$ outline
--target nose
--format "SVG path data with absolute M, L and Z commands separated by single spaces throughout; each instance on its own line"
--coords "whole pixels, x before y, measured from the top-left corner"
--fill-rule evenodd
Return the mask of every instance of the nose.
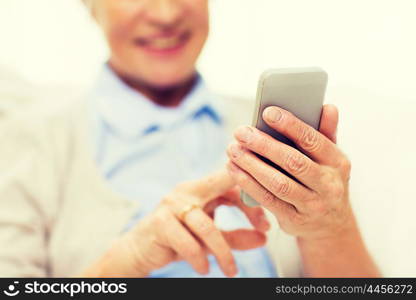
M 182 15 L 183 8 L 180 0 L 150 0 L 147 7 L 146 11 L 146 15 L 149 21 L 150 22 L 160 27 L 171 27 L 179 23 L 181 19 Z

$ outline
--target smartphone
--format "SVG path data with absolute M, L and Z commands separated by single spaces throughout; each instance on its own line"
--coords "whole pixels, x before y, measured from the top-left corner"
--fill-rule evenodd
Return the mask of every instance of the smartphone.
M 262 117 L 263 111 L 270 106 L 277 106 L 290 112 L 303 121 L 317 130 L 319 127 L 328 79 L 327 73 L 322 69 L 318 67 L 311 67 L 309 68 L 296 68 L 274 69 L 264 72 L 261 76 L 259 81 L 252 125 L 276 139 L 286 144 L 296 148 L 296 145 L 290 140 L 268 126 Z M 291 178 L 297 181 L 297 179 L 269 160 L 257 154 L 256 155 L 265 162 Z M 248 206 L 256 206 L 259 204 L 243 191 L 241 194 L 242 201 Z

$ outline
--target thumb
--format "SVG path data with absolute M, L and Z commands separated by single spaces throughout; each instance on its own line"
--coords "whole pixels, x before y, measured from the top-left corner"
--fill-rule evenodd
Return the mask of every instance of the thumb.
M 223 236 L 232 249 L 237 250 L 248 250 L 258 248 L 264 246 L 266 242 L 266 235 L 262 232 L 256 230 L 244 229 L 239 229 L 232 231 L 222 231 Z
M 322 113 L 319 131 L 329 139 L 336 144 L 337 140 L 337 131 L 339 116 L 338 110 L 336 106 L 328 104 L 329 105 L 324 105 Z

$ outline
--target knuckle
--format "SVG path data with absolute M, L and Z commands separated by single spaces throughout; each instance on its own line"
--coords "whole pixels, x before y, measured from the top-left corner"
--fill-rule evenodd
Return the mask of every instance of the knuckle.
M 246 185 L 250 184 L 250 180 L 249 176 L 248 176 L 243 172 L 239 172 L 237 176 L 236 175 L 236 179 L 237 183 L 241 186 L 248 186 Z
M 345 173 L 348 177 L 351 171 L 352 166 L 350 160 L 346 158 L 343 158 L 340 163 L 339 168 L 344 175 Z
M 276 206 L 276 204 L 277 200 L 278 200 L 276 196 L 269 191 L 266 190 L 262 198 L 263 199 L 262 204 L 266 207 L 272 208 Z
M 308 165 L 307 161 L 303 155 L 297 154 L 289 154 L 286 160 L 286 164 L 288 171 L 292 173 L 294 175 L 298 175 L 307 173 L 309 168 L 309 163 Z
M 333 198 L 337 199 L 342 198 L 345 192 L 345 188 L 343 183 L 339 180 L 337 180 L 332 183 L 330 188 L 330 192 Z
M 276 173 L 278 174 L 273 175 L 271 179 L 271 184 L 273 188 L 273 189 L 276 193 L 278 195 L 281 197 L 285 197 L 289 195 L 290 191 L 290 186 L 289 181 L 282 176 L 281 177 L 280 173 Z
M 229 157 L 235 159 L 236 159 L 236 157 L 233 150 L 234 150 L 235 146 L 234 144 L 230 144 L 229 146 L 228 144 L 226 151 Z
M 322 175 L 321 179 L 323 190 L 325 197 L 333 198 L 335 199 L 339 198 L 343 196 L 346 190 L 346 188 L 343 181 L 340 177 L 340 174 L 335 170 L 331 169 L 327 169 Z
M 235 161 L 242 161 L 245 157 L 246 152 L 245 151 L 239 144 L 235 143 L 234 143 L 230 145 L 227 150 L 228 155 Z
M 299 138 L 299 145 L 305 150 L 309 152 L 315 152 L 319 150 L 321 146 L 321 141 L 319 137 L 319 135 L 317 131 L 311 128 L 303 126 L 300 127 L 298 136 Z
M 262 137 L 257 140 L 257 148 L 256 146 L 258 153 L 259 153 L 264 155 L 270 152 L 271 147 L 269 139 L 265 138 L 266 137 Z
M 334 172 L 334 170 L 328 167 L 323 167 L 320 176 L 320 181 L 323 188 L 325 192 L 329 192 L 330 188 L 334 182 L 338 180 L 336 172 Z

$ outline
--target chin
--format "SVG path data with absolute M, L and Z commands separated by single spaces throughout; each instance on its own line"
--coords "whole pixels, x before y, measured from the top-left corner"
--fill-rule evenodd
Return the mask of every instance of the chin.
M 151 86 L 156 88 L 163 89 L 174 87 L 182 84 L 189 80 L 190 78 L 194 76 L 194 72 L 190 72 L 185 74 L 172 73 L 170 74 L 166 72 L 154 74 L 151 76 L 144 76 L 142 77 L 147 85 Z

